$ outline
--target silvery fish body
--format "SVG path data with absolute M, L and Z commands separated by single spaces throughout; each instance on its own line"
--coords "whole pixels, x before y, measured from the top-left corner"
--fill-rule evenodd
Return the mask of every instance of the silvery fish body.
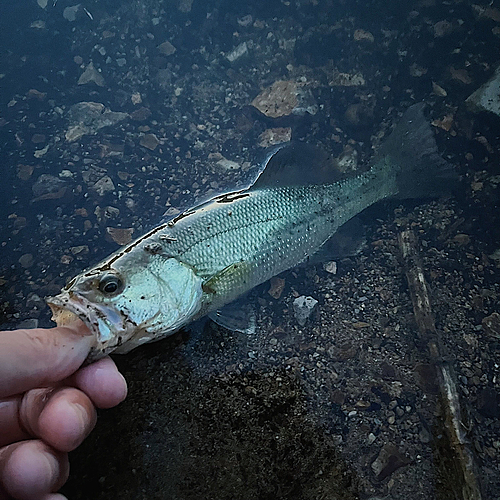
M 157 227 L 112 255 L 96 266 L 73 279 L 57 297 L 48 299 L 58 325 L 78 315 L 95 335 L 96 345 L 89 359 L 97 359 L 111 352 L 124 353 L 141 344 L 162 338 L 173 333 L 186 324 L 224 306 L 255 286 L 300 263 L 313 254 L 345 223 L 365 208 L 382 199 L 398 195 L 404 197 L 421 196 L 427 192 L 430 170 L 434 179 L 449 176 L 449 168 L 435 158 L 435 144 L 420 109 L 412 111 L 416 118 L 403 120 L 411 132 L 417 124 L 425 134 L 424 143 L 432 160 L 431 168 L 410 159 L 412 166 L 409 172 L 400 166 L 398 155 L 384 152 L 368 171 L 357 176 L 334 181 L 331 174 L 317 176 L 311 181 L 302 181 L 304 170 L 297 172 L 281 162 L 270 159 L 266 168 L 253 186 L 249 189 L 220 196 Z M 416 176 L 427 176 L 419 189 Z

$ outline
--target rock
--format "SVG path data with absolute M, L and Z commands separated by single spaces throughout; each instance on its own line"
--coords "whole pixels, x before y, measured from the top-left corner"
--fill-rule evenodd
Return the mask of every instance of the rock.
M 490 80 L 489 80 L 477 90 L 467 98 L 465 102 L 469 109 L 473 112 L 487 111 L 500 116 L 500 66 L 499 66 Z
M 434 37 L 438 38 L 439 37 L 443 37 L 449 34 L 453 31 L 453 27 L 451 23 L 445 20 L 437 22 L 433 25 Z
M 34 318 L 30 318 L 25 320 L 24 320 L 17 324 L 16 327 L 18 329 L 33 329 L 38 327 L 38 319 Z
M 37 99 L 38 101 L 42 101 L 46 98 L 47 94 L 45 92 L 41 92 L 35 89 L 30 89 L 26 94 L 27 98 L 30 99 Z
M 180 0 L 179 2 L 178 9 L 180 12 L 187 13 L 191 11 L 192 5 L 194 0 Z
M 78 246 L 70 247 L 70 250 L 73 255 L 78 255 L 82 254 L 82 255 L 90 253 L 89 252 L 89 247 L 86 245 L 80 245 Z
M 291 140 L 292 129 L 290 127 L 284 128 L 271 128 L 266 130 L 260 134 L 259 139 L 259 146 L 266 148 L 275 145 L 288 142 Z
M 467 70 L 465 69 L 456 69 L 452 66 L 449 68 L 452 79 L 459 81 L 465 84 L 469 84 L 473 82 Z
M 177 49 L 168 41 L 164 41 L 166 42 L 161 43 L 157 48 L 160 53 L 164 55 L 169 56 L 175 53 Z
M 40 158 L 46 154 L 49 148 L 49 145 L 47 145 L 47 146 L 40 150 L 36 150 L 34 153 L 34 155 L 36 158 Z
M 46 307 L 46 304 L 44 300 L 38 295 L 34 293 L 30 293 L 26 301 L 26 307 L 29 309 L 35 309 L 40 311 Z
M 17 167 L 17 177 L 25 181 L 29 179 L 33 173 L 34 167 L 30 165 L 18 164 Z
M 44 29 L 46 28 L 46 24 L 45 21 L 41 20 L 37 20 L 33 22 L 30 25 L 31 28 L 40 29 Z
M 344 148 L 341 154 L 337 159 L 337 167 L 340 172 L 352 172 L 357 170 L 358 162 L 358 155 L 357 150 L 348 144 Z
M 135 229 L 131 228 L 121 228 L 107 227 L 106 229 L 108 234 L 114 242 L 120 245 L 126 245 L 132 241 L 132 235 Z
M 37 201 L 51 199 L 59 199 L 66 193 L 67 182 L 59 178 L 49 174 L 41 174 L 31 188 L 35 199 L 32 201 Z
M 409 464 L 410 463 L 409 459 L 402 454 L 394 444 L 388 443 L 384 445 L 376 459 L 372 462 L 371 467 L 375 475 L 377 480 L 382 481 L 399 468 Z
M 453 242 L 461 246 L 464 246 L 469 244 L 470 242 L 470 236 L 466 234 L 461 233 L 456 235 L 455 235 L 453 239 Z
M 68 112 L 69 127 L 65 135 L 67 141 L 70 142 L 77 140 L 83 136 L 96 134 L 98 130 L 105 127 L 114 125 L 128 117 L 128 113 L 118 112 L 114 112 L 106 108 L 103 104 L 94 102 L 87 102 L 83 101 L 72 106 Z
M 27 268 L 31 267 L 33 265 L 34 261 L 33 255 L 29 253 L 22 255 L 19 259 L 19 263 L 20 263 L 22 267 Z
M 82 85 L 90 83 L 94 83 L 102 88 L 105 84 L 104 78 L 99 71 L 96 70 L 92 62 L 90 62 L 80 77 L 78 81 L 78 85 Z
M 251 14 L 247 14 L 247 15 L 237 19 L 238 25 L 244 27 L 246 27 L 252 24 L 253 20 L 253 18 Z
M 374 43 L 374 38 L 373 34 L 367 31 L 361 29 L 357 29 L 354 33 L 353 37 L 355 41 L 366 41 L 370 43 Z
M 134 111 L 130 114 L 130 118 L 135 121 L 144 121 L 148 119 L 151 115 L 152 113 L 150 109 L 146 107 L 140 107 Z
M 435 95 L 442 97 L 446 97 L 447 95 L 447 94 L 446 90 L 436 83 L 434 82 L 432 82 L 432 90 Z
M 334 71 L 328 82 L 330 86 L 342 86 L 346 87 L 357 86 L 362 86 L 366 83 L 364 78 L 361 73 L 350 74 L 336 71 Z
M 80 8 L 80 4 L 75 5 L 67 7 L 63 10 L 63 16 L 67 21 L 74 22 L 76 19 L 77 14 Z
M 308 296 L 300 296 L 293 301 L 293 306 L 294 314 L 300 326 L 304 326 L 307 320 L 318 303 L 318 301 L 312 297 Z
M 112 180 L 109 176 L 104 176 L 95 183 L 92 187 L 93 190 L 100 196 L 102 196 L 108 192 L 111 192 L 115 190 L 115 186 Z
M 307 89 L 293 81 L 280 81 L 275 82 L 269 87 L 265 89 L 252 101 L 251 105 L 267 116 L 273 118 L 294 114 L 302 116 L 308 113 L 312 115 L 316 114 L 318 108 L 309 89 Z
M 227 171 L 232 170 L 236 170 L 240 168 L 239 164 L 233 161 L 229 160 L 225 158 L 223 158 L 218 161 L 217 161 L 216 165 L 222 170 Z
M 285 285 L 285 280 L 281 278 L 277 277 L 273 277 L 270 281 L 270 288 L 268 292 L 274 299 L 279 299 L 284 289 Z
M 136 92 L 132 94 L 131 99 L 132 103 L 135 105 L 142 103 L 142 98 L 140 93 L 138 92 Z
M 450 131 L 454 122 L 454 118 L 453 114 L 447 114 L 449 115 L 445 115 L 442 119 L 436 119 L 431 122 L 432 126 L 438 127 L 446 131 Z
M 145 134 L 140 137 L 140 141 L 139 142 L 141 146 L 145 147 L 150 150 L 154 151 L 159 144 L 161 143 L 155 134 Z
M 31 141 L 35 144 L 39 144 L 45 142 L 46 138 L 47 137 L 43 134 L 40 134 L 36 133 L 31 137 Z
M 248 47 L 245 41 L 244 43 L 239 44 L 235 49 L 227 54 L 226 53 L 226 58 L 232 63 L 244 56 L 248 54 Z
M 489 335 L 494 338 L 500 339 L 500 314 L 495 312 L 490 315 L 482 319 L 482 326 L 485 332 Z
M 335 275 L 337 272 L 337 264 L 335 261 L 331 261 L 323 264 L 323 269 L 327 272 Z

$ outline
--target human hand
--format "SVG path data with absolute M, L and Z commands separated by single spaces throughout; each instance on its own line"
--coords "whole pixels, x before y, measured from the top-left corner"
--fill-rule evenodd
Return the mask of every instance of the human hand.
M 12 499 L 27 500 L 64 500 L 64 495 L 54 493 L 65 483 L 69 473 L 68 452 L 74 450 L 92 430 L 96 422 L 96 408 L 109 408 L 119 404 L 126 396 L 127 390 L 126 381 L 109 357 L 79 369 L 91 348 L 93 337 L 80 320 L 72 326 L 47 329 L 17 330 L 0 332 L 0 500 Z

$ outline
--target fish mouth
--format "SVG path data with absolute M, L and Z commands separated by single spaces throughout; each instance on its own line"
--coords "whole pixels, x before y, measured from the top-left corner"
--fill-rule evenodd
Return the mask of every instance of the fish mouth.
M 47 298 L 46 300 L 52 312 L 52 320 L 56 322 L 58 326 L 65 326 L 74 322 L 79 319 L 85 324 L 94 336 L 96 344 L 92 347 L 86 361 L 95 361 L 109 354 L 122 345 L 127 339 L 130 334 L 128 330 L 126 321 L 117 312 L 103 304 L 97 305 L 88 301 L 83 297 L 70 292 L 63 292 L 56 296 Z

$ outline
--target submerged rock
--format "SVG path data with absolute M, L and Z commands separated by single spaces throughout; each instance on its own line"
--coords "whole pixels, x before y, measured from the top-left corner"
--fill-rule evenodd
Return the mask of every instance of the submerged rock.
M 492 78 L 489 80 L 466 99 L 466 103 L 469 109 L 474 112 L 488 111 L 500 116 L 500 65 L 496 70 Z
M 239 44 L 235 49 L 226 55 L 226 57 L 231 63 L 234 62 L 244 56 L 248 54 L 248 47 L 245 41 L 244 43 Z
M 66 192 L 67 184 L 64 180 L 49 174 L 41 174 L 31 188 L 35 197 L 32 201 L 37 201 L 62 198 Z
M 71 107 L 68 113 L 68 117 L 70 125 L 65 135 L 67 141 L 70 142 L 77 140 L 85 135 L 94 134 L 100 129 L 107 126 L 112 126 L 128 117 L 128 113 L 118 112 L 114 112 L 106 108 L 102 103 L 88 102 L 84 101 L 76 104 Z
M 102 88 L 105 84 L 104 78 L 98 70 L 94 66 L 92 62 L 90 62 L 80 77 L 78 81 L 78 85 L 82 85 L 90 83 L 94 83 Z
M 387 442 L 380 451 L 376 459 L 372 462 L 371 467 L 378 481 L 382 481 L 399 468 L 409 464 L 410 462 L 407 457 L 402 454 L 397 447 Z
M 293 304 L 293 308 L 295 316 L 300 326 L 304 326 L 307 320 L 310 316 L 314 309 L 318 303 L 318 301 L 312 297 L 308 296 L 300 296 L 294 300 Z
M 286 81 L 280 80 L 275 82 L 269 87 L 265 89 L 253 100 L 251 104 L 265 115 L 272 118 L 276 118 L 293 114 L 302 116 L 307 113 L 313 115 L 317 113 L 318 107 L 310 90 L 294 81 Z

